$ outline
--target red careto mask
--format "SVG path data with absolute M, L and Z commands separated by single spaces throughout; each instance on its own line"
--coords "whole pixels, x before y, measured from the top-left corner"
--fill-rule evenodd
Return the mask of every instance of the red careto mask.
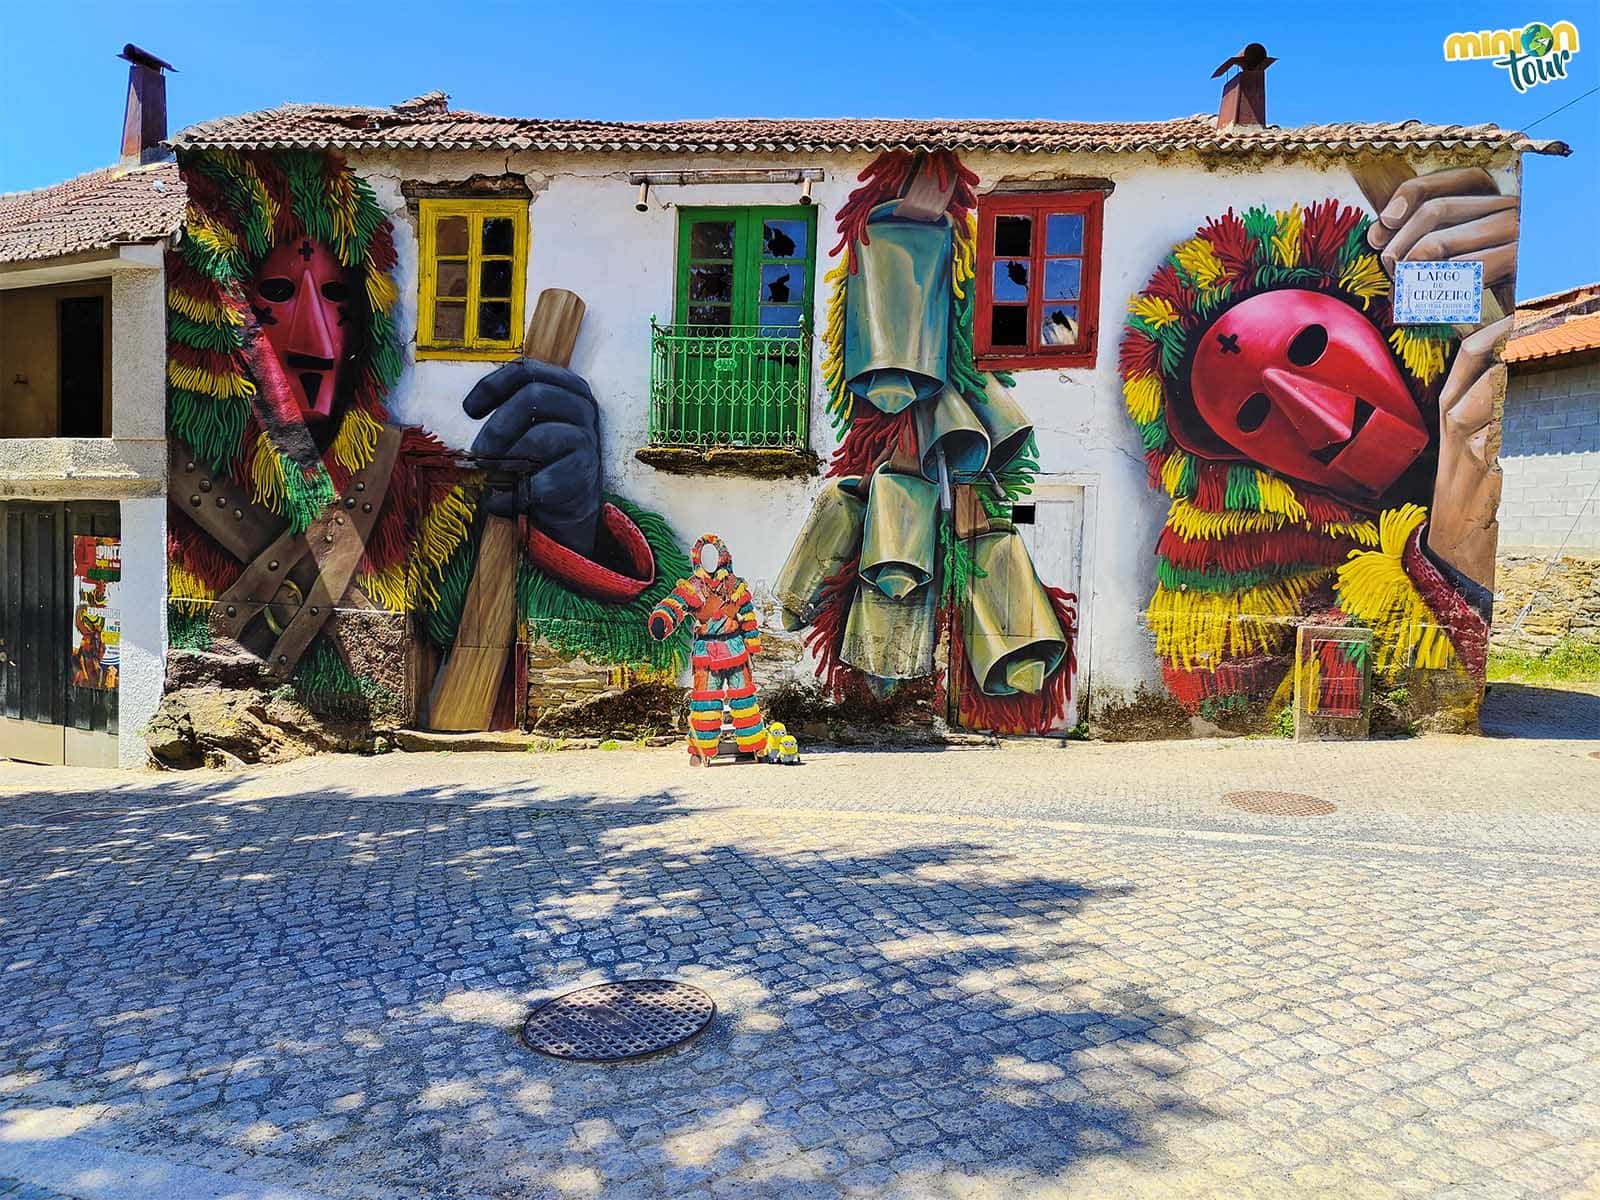
M 306 421 L 315 422 L 330 418 L 348 342 L 350 287 L 345 270 L 328 248 L 313 239 L 295 238 L 276 246 L 260 264 L 251 290 L 250 303 L 256 319 L 284 371 L 292 395 Z
M 1189 381 L 1200 425 L 1171 421 L 1172 435 L 1182 446 L 1204 457 L 1249 460 L 1280 474 L 1325 489 L 1351 502 L 1373 501 L 1389 490 L 1427 447 L 1430 436 L 1419 409 L 1377 329 L 1356 310 L 1334 297 L 1295 288 L 1254 295 L 1223 314 L 1203 335 L 1194 357 Z

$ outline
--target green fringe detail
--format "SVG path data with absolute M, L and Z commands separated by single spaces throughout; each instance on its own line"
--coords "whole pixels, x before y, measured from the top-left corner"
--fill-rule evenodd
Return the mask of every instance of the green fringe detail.
M 287 517 L 291 530 L 296 533 L 303 532 L 335 499 L 335 492 L 329 474 L 320 462 L 309 468 L 299 468 L 293 461 L 283 460 L 283 471 L 288 493 L 283 514 Z
M 289 180 L 292 211 L 307 236 L 336 250 L 340 249 L 331 217 L 325 205 L 326 182 L 324 174 L 324 157 L 319 153 L 303 151 L 280 151 L 274 157 Z
M 1165 420 L 1165 413 L 1164 408 L 1154 421 L 1139 427 L 1140 431 L 1142 447 L 1146 451 L 1158 449 L 1166 445 L 1168 438 L 1168 432 Z
M 986 573 L 977 566 L 970 546 L 966 540 L 955 537 L 953 521 L 941 519 L 939 526 L 939 538 L 942 566 L 942 596 L 946 603 L 965 603 L 973 580 L 986 577 Z
M 988 516 L 1008 520 L 1011 506 L 1022 497 L 1031 494 L 1031 486 L 1040 470 L 1039 450 L 1032 434 L 1005 471 L 997 473 L 995 477 L 998 487 L 988 486 L 979 495 Z
M 403 364 L 397 333 L 391 318 L 380 311 L 373 311 L 370 316 L 372 352 L 370 359 L 370 369 L 381 385 L 381 391 L 386 392 L 400 376 Z
M 249 402 L 239 399 L 220 399 L 172 387 L 169 391 L 168 415 L 170 431 L 184 440 L 199 458 L 216 474 L 231 474 L 240 456 L 244 431 L 250 412 Z
M 1176 566 L 1166 558 L 1157 556 L 1156 574 L 1158 582 L 1170 590 L 1190 590 L 1208 592 L 1230 592 L 1254 587 L 1304 568 L 1296 564 L 1275 564 L 1234 573 L 1214 569 L 1200 570 Z
M 473 524 L 444 565 L 436 584 L 440 599 L 436 606 L 422 614 L 426 636 L 437 646 L 448 649 L 454 642 L 475 567 L 484 513 L 480 505 L 475 511 Z
M 175 310 L 169 310 L 168 319 L 169 339 L 192 348 L 223 353 L 234 353 L 243 347 L 242 331 L 236 326 L 203 324 L 190 319 Z
M 317 639 L 294 672 L 291 685 L 303 703 L 312 710 L 333 715 L 362 715 L 375 707 L 391 707 L 394 699 L 389 692 L 371 680 L 353 673 L 326 639 Z
M 1254 468 L 1244 466 L 1230 466 L 1228 470 L 1227 484 L 1225 496 L 1225 507 L 1230 510 L 1247 511 L 1259 511 L 1262 506 Z
M 168 645 L 170 649 L 205 651 L 210 649 L 212 644 L 208 618 L 202 613 L 186 612 L 177 605 L 168 603 Z
M 194 237 L 186 235 L 180 244 L 180 253 L 187 263 L 196 270 L 224 284 L 244 278 L 245 267 L 236 254 L 221 250 L 213 250 Z
M 619 507 L 639 526 L 656 557 L 656 580 L 641 596 L 626 604 L 608 604 L 581 596 L 526 561 L 518 577 L 518 601 L 529 639 L 541 638 L 563 657 L 581 657 L 592 662 L 621 665 L 647 664 L 654 668 L 680 671 L 687 660 L 687 629 L 659 643 L 649 636 L 646 623 L 649 612 L 691 571 L 691 565 L 674 532 L 664 519 L 614 495 L 605 498 Z
M 248 252 L 258 258 L 266 255 L 272 246 L 272 230 L 268 227 L 264 211 L 256 203 L 255 186 L 250 177 L 233 172 L 225 162 L 214 156 L 202 154 L 194 156 L 187 162 L 221 184 L 228 206 L 238 218 Z

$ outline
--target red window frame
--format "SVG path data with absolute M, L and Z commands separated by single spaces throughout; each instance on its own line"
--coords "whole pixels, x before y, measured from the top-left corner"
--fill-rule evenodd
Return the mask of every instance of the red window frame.
M 1097 354 L 1098 328 L 1098 302 L 1104 198 L 1100 191 L 1064 191 L 1035 193 L 989 193 L 979 197 L 974 342 L 978 366 L 987 369 L 1027 369 L 1094 366 Z M 1084 221 L 1082 268 L 1078 305 L 1079 339 L 1073 346 L 1044 345 L 1040 333 L 1044 304 L 1043 296 L 1046 218 L 1051 214 L 1082 214 Z M 1028 347 L 991 345 L 992 330 L 995 224 L 999 216 L 1027 216 L 1033 221 L 1030 254 L 1030 289 L 1027 304 Z

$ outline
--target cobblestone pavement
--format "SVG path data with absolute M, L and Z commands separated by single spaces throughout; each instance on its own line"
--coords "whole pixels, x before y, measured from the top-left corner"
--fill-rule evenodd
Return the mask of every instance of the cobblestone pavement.
M 937 753 L 810 753 L 804 766 L 689 768 L 678 751 L 322 758 L 239 775 L 133 776 L 0 765 L 0 1197 L 316 1199 L 529 1197 L 1568 1196 L 1600 1192 L 1600 741 L 1427 738 L 1348 747 L 1245 741 L 1116 746 L 1028 745 Z M 522 1049 L 515 1031 L 532 1002 L 602 977 L 676 976 L 710 990 L 720 1013 L 702 1039 L 668 1056 L 615 1068 L 563 1064 Z M 1264 787 L 1311 793 L 1339 806 L 1325 817 L 1260 817 L 1222 804 L 1222 793 Z

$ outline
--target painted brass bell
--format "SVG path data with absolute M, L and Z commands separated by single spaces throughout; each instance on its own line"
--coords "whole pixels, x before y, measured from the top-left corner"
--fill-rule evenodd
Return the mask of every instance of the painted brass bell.
M 892 599 L 876 588 L 862 584 L 851 605 L 840 653 L 842 661 L 878 679 L 904 679 L 919 678 L 931 674 L 936 635 L 935 604 L 937 595 L 931 586 L 926 586 L 902 599 Z
M 860 565 L 863 591 L 876 589 L 891 600 L 902 600 L 918 588 L 928 585 L 933 577 L 937 539 L 938 487 L 918 476 L 891 471 L 885 465 L 873 475 L 866 507 Z
M 920 402 L 913 413 L 921 473 L 927 480 L 938 482 L 937 452 L 942 447 L 948 469 L 953 473 L 974 474 L 983 470 L 990 457 L 989 436 L 968 400 L 954 387 L 946 386 L 934 400 Z
M 988 437 L 990 448 L 987 467 L 995 473 L 1002 473 L 1024 448 L 1034 431 L 1034 426 L 1021 406 L 1013 397 L 1010 390 L 993 377 L 989 375 L 983 402 L 972 406 L 975 415 Z
M 774 594 L 780 606 L 783 628 L 794 632 L 812 622 L 820 605 L 826 581 L 838 573 L 857 554 L 861 544 L 865 510 L 861 477 L 830 479 L 819 494 L 774 583 Z
M 896 414 L 920 400 L 935 398 L 943 388 L 947 367 L 949 314 L 948 299 L 952 282 L 952 231 L 947 219 L 936 222 L 912 221 L 894 217 L 898 201 L 877 206 L 869 217 L 866 237 L 853 248 L 855 268 L 846 285 L 844 365 L 848 389 L 887 414 Z
M 996 522 L 999 527 L 974 539 L 975 574 L 962 618 L 963 644 L 972 673 L 985 695 L 1037 694 L 1066 657 L 1067 643 L 1049 598 L 1035 571 L 1019 534 L 1011 526 Z

